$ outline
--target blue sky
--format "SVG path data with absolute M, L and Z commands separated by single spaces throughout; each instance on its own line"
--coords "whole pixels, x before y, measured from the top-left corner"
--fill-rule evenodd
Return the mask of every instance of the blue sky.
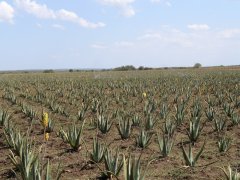
M 125 65 L 156 67 L 177 66 L 193 66 L 197 61 L 204 66 L 223 65 L 240 65 L 240 0 L 71 0 L 73 1 L 65 0 L 16 0 L 0 1 L 0 70 L 33 69 L 92 68 L 110 68 Z

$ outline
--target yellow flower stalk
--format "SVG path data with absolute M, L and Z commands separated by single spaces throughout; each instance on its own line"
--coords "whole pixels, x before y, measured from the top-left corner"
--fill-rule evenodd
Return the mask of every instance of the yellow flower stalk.
M 42 119 L 42 123 L 45 129 L 48 125 L 48 121 L 49 121 L 48 117 L 48 113 L 44 112 L 46 113 L 43 113 Z
M 143 96 L 145 99 L 147 95 L 146 92 L 143 92 L 142 96 Z
M 49 133 L 45 133 L 44 138 L 47 142 L 49 139 Z

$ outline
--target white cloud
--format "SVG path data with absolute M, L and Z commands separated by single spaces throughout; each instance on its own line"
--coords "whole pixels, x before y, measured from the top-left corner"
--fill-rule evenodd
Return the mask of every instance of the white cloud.
M 227 29 L 220 32 L 219 33 L 219 37 L 225 38 L 229 38 L 240 37 L 240 29 L 234 28 L 236 29 Z
M 191 24 L 187 26 L 189 29 L 197 31 L 202 30 L 208 30 L 211 28 L 206 24 Z
M 125 7 L 124 7 L 122 11 L 122 14 L 126 17 L 130 17 L 135 15 L 135 9 L 134 11 L 133 7 L 129 6 Z
M 77 22 L 79 18 L 77 14 L 73 12 L 62 9 L 58 11 L 57 10 L 57 14 L 56 12 L 58 18 L 62 20 L 70 21 L 75 22 Z
M 90 59 L 86 62 L 87 66 L 107 68 L 105 67 L 115 67 L 127 64 L 131 64 L 137 67 L 140 66 L 152 67 L 183 66 L 193 66 L 197 61 L 205 66 L 214 65 L 220 65 L 239 64 L 239 59 L 237 59 L 240 54 L 237 50 L 240 45 L 239 38 L 233 38 L 229 39 L 221 38 L 218 36 L 221 31 L 225 31 L 224 29 L 220 30 L 217 28 L 213 28 L 208 31 L 191 31 L 178 29 L 169 25 L 164 25 L 156 29 L 147 30 L 141 34 L 141 36 L 135 35 L 135 41 L 133 37 L 130 39 L 118 39 L 113 43 L 107 41 L 105 42 L 94 42 L 89 45 L 90 50 L 88 51 L 77 50 L 76 56 L 73 58 L 79 59 L 79 56 Z M 99 64 L 99 56 L 103 60 Z M 226 61 L 226 59 L 230 59 L 232 61 Z M 235 33 L 234 37 L 238 36 Z M 239 31 L 232 31 L 236 33 Z
M 165 46 L 166 45 L 175 45 L 183 47 L 191 47 L 192 45 L 191 37 L 187 34 L 176 29 L 168 29 L 166 30 L 159 31 L 153 32 L 148 32 L 137 38 L 138 40 L 146 42 L 151 44 L 152 43 L 160 44 Z
M 174 28 L 170 26 L 164 26 L 154 30 L 148 30 L 140 36 L 133 41 L 134 45 L 132 48 L 114 48 L 116 47 L 109 48 L 109 54 L 114 54 L 110 57 L 113 59 L 118 59 L 122 64 L 126 64 L 130 58 L 135 64 L 131 63 L 131 64 L 141 66 L 139 65 L 150 66 L 174 66 L 172 65 L 181 66 L 190 66 L 199 61 L 202 64 L 207 65 L 228 64 L 223 60 L 223 56 L 227 57 L 228 55 L 231 57 L 237 56 L 238 52 L 234 49 L 240 45 L 239 39 L 235 38 L 229 39 L 219 38 L 218 36 L 219 30 L 213 29 L 210 31 L 189 31 L 182 31 L 178 29 Z M 235 30 L 235 36 L 237 36 L 236 32 L 240 32 Z
M 99 0 L 101 3 L 109 5 L 120 6 L 126 6 L 134 2 L 136 0 Z
M 14 14 L 14 10 L 11 5 L 10 6 L 7 2 L 3 1 L 1 2 L 0 3 L 0 22 L 3 21 L 10 23 L 13 23 Z
M 119 8 L 121 10 L 121 14 L 125 16 L 125 17 L 129 17 L 134 16 L 136 12 L 135 12 L 134 8 L 130 5 L 136 1 L 134 0 L 99 0 L 99 2 L 105 5 L 112 6 Z
M 63 9 L 59 10 L 55 13 L 57 18 L 61 20 L 67 21 L 71 22 L 76 23 L 84 27 L 92 28 L 103 27 L 105 26 L 105 24 L 100 22 L 98 23 L 93 23 L 86 20 L 80 17 L 75 13 L 70 11 L 64 10 L 66 9 Z
M 59 24 L 53 24 L 52 27 L 60 30 L 65 30 L 65 27 Z
M 151 33 L 147 33 L 143 35 L 138 38 L 140 40 L 155 39 L 162 39 L 163 38 L 161 34 L 159 33 L 149 32 Z
M 46 19 L 53 19 L 66 21 L 76 23 L 83 27 L 90 28 L 104 27 L 105 25 L 105 24 L 101 22 L 95 23 L 90 22 L 80 17 L 74 12 L 65 10 L 66 9 L 61 9 L 56 11 L 52 9 L 48 8 L 46 4 L 39 4 L 35 1 L 31 0 L 15 0 L 16 5 L 28 13 L 33 15 L 39 18 Z
M 159 3 L 164 4 L 170 7 L 171 6 L 173 5 L 171 4 L 170 0 L 150 0 L 151 3 Z
M 16 3 L 18 7 L 22 9 L 28 13 L 33 15 L 39 18 L 46 19 L 52 19 L 56 18 L 54 11 L 48 8 L 47 5 L 43 4 L 43 5 L 37 3 L 37 2 L 30 0 L 15 0 L 15 4 Z

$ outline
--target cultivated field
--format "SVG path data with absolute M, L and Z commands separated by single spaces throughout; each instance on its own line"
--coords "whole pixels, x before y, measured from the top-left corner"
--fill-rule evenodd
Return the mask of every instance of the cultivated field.
M 239 179 L 240 163 L 240 67 L 230 68 L 171 69 L 165 70 L 133 71 L 119 72 L 115 71 L 95 72 L 51 73 L 0 74 L 0 179 L 15 179 L 16 177 L 28 179 L 56 179 L 59 173 L 61 179 L 88 179 L 107 178 L 132 180 L 137 179 L 138 172 L 147 179 L 226 179 L 230 172 Z

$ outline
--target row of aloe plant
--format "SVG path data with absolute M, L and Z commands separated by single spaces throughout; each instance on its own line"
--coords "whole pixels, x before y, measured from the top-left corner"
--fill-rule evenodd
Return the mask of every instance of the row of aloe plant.
M 189 103 L 189 99 L 191 96 L 191 94 L 200 94 L 201 89 L 198 83 L 192 91 L 185 88 L 177 89 L 176 86 L 168 87 L 174 95 L 175 94 L 180 93 L 176 97 L 174 101 L 176 108 L 180 110 L 176 110 L 176 122 L 171 121 L 167 119 L 168 115 L 173 113 L 171 107 L 168 114 L 167 110 L 162 110 L 165 108 L 160 108 L 161 113 L 158 113 L 158 102 L 152 100 L 151 98 L 158 88 L 152 87 L 153 91 L 152 94 L 149 88 L 147 92 L 145 97 L 144 95 L 139 102 L 144 102 L 148 100 L 145 110 L 143 114 L 147 121 L 146 126 L 151 128 L 144 128 L 144 132 L 151 134 L 151 133 L 147 131 L 153 129 L 148 125 L 154 124 L 147 120 L 152 119 L 155 114 L 160 114 L 160 118 L 166 120 L 165 127 L 163 128 L 164 134 L 162 138 L 162 144 L 168 144 L 163 141 L 164 138 L 172 138 L 175 130 L 180 125 L 186 122 L 187 108 L 190 104 Z M 219 93 L 216 88 L 212 87 L 213 92 L 215 101 L 205 113 L 207 118 L 214 123 L 214 129 L 217 131 L 222 132 L 226 126 L 226 119 L 221 120 L 217 115 L 220 114 L 219 108 L 223 111 L 227 117 L 231 120 L 232 124 L 237 125 L 239 120 L 236 108 L 238 108 L 234 104 L 235 98 L 237 93 L 234 92 L 229 89 L 230 95 L 227 95 L 221 92 Z M 193 103 L 194 105 L 190 115 L 191 115 L 191 119 L 189 123 L 189 127 L 187 131 L 188 136 L 193 145 L 196 142 L 200 136 L 202 127 L 204 123 L 200 120 L 201 112 L 201 107 Z M 121 82 L 125 87 L 119 89 L 123 91 L 120 93 L 114 92 L 113 97 L 119 96 L 119 104 L 125 106 L 128 99 L 132 94 L 131 90 L 133 89 L 129 83 Z M 126 119 L 118 123 L 117 127 L 120 129 L 120 125 L 122 134 L 131 134 L 131 128 L 124 128 L 132 126 L 128 123 L 132 120 Z M 97 91 L 97 94 L 103 94 L 107 88 L 115 89 L 121 87 L 121 83 L 120 85 L 113 83 L 107 87 L 103 84 L 99 84 L 99 91 Z M 99 107 L 94 105 L 92 112 L 98 112 L 102 115 L 108 117 L 108 113 L 104 113 L 103 106 L 99 105 Z M 99 121 L 96 125 L 101 129 L 109 131 L 112 125 L 112 121 L 109 120 L 110 128 L 106 128 L 105 124 Z M 54 87 L 49 87 L 52 92 L 62 86 L 57 85 L 63 85 L 65 81 L 59 81 L 54 84 Z M 228 146 L 227 139 L 223 139 L 223 141 L 219 141 L 219 149 L 227 149 L 224 147 Z M 83 84 L 79 85 L 75 82 L 75 86 L 80 90 L 84 89 Z M 135 88 L 134 97 L 138 97 L 139 95 L 138 88 Z M 57 96 L 62 97 L 67 92 L 63 92 L 59 91 L 61 92 L 57 92 Z M 106 95 L 102 95 L 106 97 L 100 98 L 98 97 L 100 103 L 107 99 Z M 207 90 L 204 86 L 201 93 L 206 94 Z M 79 119 L 80 120 L 84 119 L 84 117 L 80 112 Z M 71 98 L 68 103 L 74 104 L 75 102 L 71 101 L 75 98 Z M 224 106 L 224 102 L 226 99 L 226 97 L 229 97 L 227 101 L 228 103 Z M 65 88 L 70 90 L 74 90 L 73 86 Z M 48 97 L 48 95 L 44 97 L 38 96 L 38 100 L 42 98 Z M 145 86 L 141 86 L 141 91 L 146 87 L 146 83 Z M 71 97 L 71 95 L 67 93 L 67 97 Z M 186 107 L 183 108 L 179 107 L 182 105 Z M 167 98 L 165 93 L 163 98 Z M 65 142 L 67 138 L 63 136 Z M 168 104 L 166 99 L 164 103 Z M 166 86 L 166 83 L 163 82 L 164 86 Z M 60 100 L 56 103 L 60 104 Z M 85 111 L 90 111 L 91 107 L 89 109 Z M 87 95 L 87 92 L 82 94 Z M 77 95 L 73 96 L 77 98 Z M 181 99 L 182 97 L 182 101 L 178 101 Z M 134 100 L 134 103 L 138 102 Z M 136 122 L 139 120 L 136 118 Z M 89 93 L 90 97 L 92 95 Z M 124 135 L 123 137 L 128 137 Z M 177 80 L 173 82 L 177 82 Z M 119 133 L 121 135 L 120 130 Z
M 110 178 L 110 179 L 114 177 L 118 179 L 118 177 L 123 167 L 124 171 L 124 179 L 127 180 L 144 180 L 146 175 L 147 169 L 151 161 L 149 161 L 144 171 L 142 170 L 140 162 L 141 162 L 141 156 L 138 156 L 140 157 L 136 159 L 136 158 L 129 154 L 128 159 L 124 154 L 120 153 L 119 148 L 115 149 L 115 151 L 110 149 L 107 145 L 100 142 L 99 138 L 94 138 L 93 143 L 93 149 L 91 153 L 90 151 L 90 159 L 95 163 L 99 163 L 103 161 L 105 166 L 105 170 L 100 169 L 102 173 L 102 177 L 106 178 Z
M 11 120 L 12 116 L 8 111 L 9 110 L 3 109 L 1 107 L 0 112 L 0 126 L 3 126 L 4 127 L 8 125 L 10 120 Z
M 43 180 L 60 179 L 61 173 L 59 170 L 60 169 L 58 166 L 58 171 L 56 177 L 52 178 L 51 168 L 49 160 L 48 159 L 47 163 L 43 163 L 41 156 L 41 148 L 37 152 L 37 148 L 33 144 L 32 140 L 30 140 L 28 131 L 26 135 L 24 135 L 14 126 L 9 124 L 8 126 L 4 128 L 4 132 L 5 138 L 7 144 L 10 149 L 10 153 L 9 157 L 12 163 L 19 173 L 18 173 L 13 170 L 12 170 L 15 174 L 17 179 L 32 180 Z

